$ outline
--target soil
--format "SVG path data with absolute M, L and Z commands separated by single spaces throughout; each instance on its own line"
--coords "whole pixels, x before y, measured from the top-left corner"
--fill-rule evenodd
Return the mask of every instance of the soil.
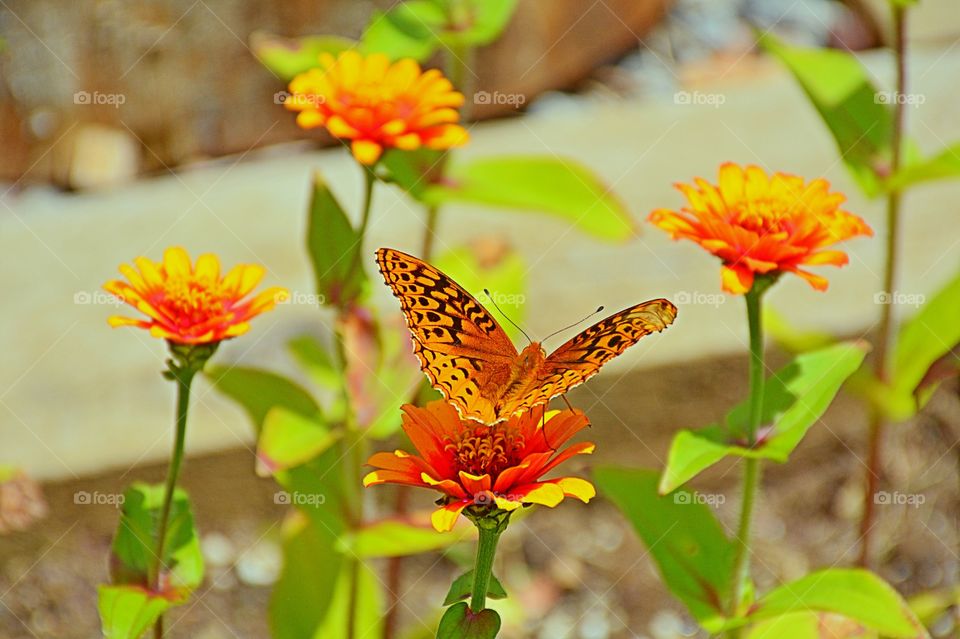
M 539 508 L 513 525 L 504 537 L 497 570 L 525 619 L 501 637 L 612 639 L 698 636 L 694 624 L 658 581 L 655 568 L 627 523 L 611 505 L 600 499 L 587 506 L 569 502 L 554 510 Z M 28 531 L 0 538 L 0 638 L 83 639 L 99 636 L 95 586 L 107 578 L 106 558 L 118 514 L 114 505 L 74 503 L 78 491 L 112 496 L 133 480 L 161 481 L 163 468 L 150 466 L 78 481 L 48 484 L 44 489 L 51 513 Z M 816 568 L 850 565 L 856 560 L 865 417 L 859 402 L 842 395 L 784 465 L 766 465 L 757 512 L 754 575 L 760 591 Z M 211 565 L 205 584 L 191 602 L 169 614 L 168 636 L 201 639 L 268 637 L 266 613 L 270 589 L 267 583 L 276 567 L 277 526 L 287 507 L 274 503 L 275 483 L 254 476 L 251 452 L 241 450 L 187 460 L 182 483 L 192 496 L 197 520 Z M 908 596 L 958 583 L 958 434 L 960 430 L 960 401 L 954 388 L 943 388 L 915 422 L 888 429 L 885 445 L 888 453 L 880 489 L 923 498 L 921 503 L 879 505 L 876 535 L 880 574 Z M 598 443 L 597 453 L 572 470 L 588 473 L 591 465 L 606 463 L 661 468 L 673 431 L 714 421 L 745 394 L 746 360 L 738 356 L 634 372 L 620 378 L 601 375 L 569 396 L 574 405 L 586 410 L 594 425 L 586 437 Z M 412 637 L 431 636 L 421 622 L 435 623 L 438 602 L 459 568 L 452 559 L 472 551 L 465 546 L 445 556 L 433 552 L 406 561 L 400 624 Z M 719 518 L 731 529 L 738 507 L 737 471 L 723 463 L 696 479 L 693 485 L 714 498 Z M 954 636 L 949 619 L 938 624 L 936 636 Z M 427 506 L 431 496 L 420 490 L 415 503 Z

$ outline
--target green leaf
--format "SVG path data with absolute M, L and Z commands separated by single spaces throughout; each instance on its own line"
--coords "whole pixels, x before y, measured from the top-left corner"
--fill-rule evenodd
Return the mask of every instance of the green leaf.
M 298 74 L 320 66 L 320 54 L 329 53 L 335 56 L 355 46 L 355 42 L 346 38 L 327 35 L 313 35 L 296 38 L 287 38 L 262 31 L 256 31 L 250 35 L 250 47 L 257 59 L 270 71 L 284 82 L 288 82 Z
M 893 128 L 892 110 L 879 99 L 881 95 L 871 81 L 862 65 L 852 54 L 836 49 L 813 49 L 788 46 L 768 32 L 759 37 L 760 45 L 787 66 L 801 86 L 831 132 L 846 166 L 863 191 L 871 198 L 883 192 L 882 176 L 892 164 L 891 144 Z
M 366 53 L 383 53 L 392 59 L 410 57 L 422 62 L 431 57 L 442 44 L 450 51 L 489 44 L 498 38 L 509 22 L 517 6 L 517 0 L 484 0 L 470 3 L 464 7 L 446 2 L 426 0 L 408 0 L 397 4 L 386 12 L 375 12 L 362 39 L 362 47 Z
M 349 636 L 349 619 L 350 601 L 354 600 L 354 637 L 382 637 L 383 594 L 377 575 L 364 563 L 354 559 L 348 559 L 343 563 L 327 613 L 322 623 L 313 635 L 314 639 L 326 639 Z
M 596 174 L 573 160 L 561 159 L 551 156 L 498 156 L 451 164 L 444 183 L 432 185 L 423 192 L 422 199 L 425 203 L 439 206 L 452 202 L 459 202 L 521 210 L 536 211 L 555 215 L 590 235 L 607 241 L 626 241 L 635 235 L 635 227 L 624 204 Z
M 602 493 L 617 506 L 633 526 L 657 564 L 664 582 L 673 594 L 685 604 L 695 618 L 708 629 L 722 623 L 724 602 L 728 599 L 733 576 L 734 546 L 726 536 L 710 508 L 688 491 L 681 490 L 668 497 L 661 496 L 657 489 L 657 471 L 603 467 L 595 470 L 595 482 Z
M 347 529 L 346 517 L 359 497 L 357 493 L 362 489 L 358 478 L 348 486 L 344 486 L 343 454 L 340 447 L 332 447 L 320 455 L 301 465 L 276 473 L 273 478 L 281 485 L 285 492 L 277 494 L 276 500 L 291 504 L 310 518 L 319 534 L 329 536 L 331 548 L 340 536 L 344 535 Z
M 128 585 L 116 586 L 107 586 L 103 585 L 98 588 L 98 605 L 102 626 L 103 638 L 108 639 L 139 639 L 173 603 L 162 596 L 153 596 L 142 588 Z
M 493 301 L 517 324 L 523 326 L 526 314 L 526 266 L 520 254 L 511 252 L 504 255 L 496 264 L 486 265 L 471 248 L 461 247 L 444 253 L 434 260 L 434 264 L 469 292 L 489 310 L 494 310 Z M 502 322 L 505 331 L 515 340 L 519 335 L 519 330 L 509 322 Z M 493 300 L 485 293 L 485 289 L 490 291 Z
M 324 452 L 341 437 L 340 431 L 331 431 L 318 417 L 308 418 L 276 405 L 266 414 L 257 445 L 257 473 L 262 476 L 269 476 L 280 470 L 285 470 L 304 463 Z
M 901 190 L 919 183 L 943 179 L 948 179 L 960 177 L 960 144 L 954 144 L 933 157 L 909 162 L 888 180 L 887 188 L 891 190 Z
M 349 532 L 340 538 L 337 544 L 338 551 L 356 556 L 362 559 L 414 555 L 444 548 L 475 536 L 473 529 L 463 528 L 451 533 L 439 533 L 429 526 L 422 526 L 397 520 L 385 520 L 368 524 L 359 529 Z
M 440 621 L 436 639 L 494 639 L 500 629 L 501 621 L 498 613 L 490 609 L 485 609 L 476 614 L 471 611 L 465 601 L 449 607 Z
M 248 414 L 258 435 L 262 429 L 266 415 L 273 407 L 278 406 L 305 417 L 319 417 L 321 413 L 320 408 L 310 394 L 300 386 L 284 377 L 267 371 L 251 368 L 214 366 L 208 365 L 205 370 L 205 374 L 217 390 L 237 402 Z
M 829 347 L 799 355 L 794 361 L 767 380 L 764 392 L 761 426 L 757 444 L 751 448 L 746 446 L 743 435 L 749 408 L 747 402 L 740 403 L 728 415 L 726 428 L 715 425 L 695 431 L 682 430 L 674 437 L 660 484 L 660 493 L 667 493 L 682 485 L 707 468 L 729 455 L 769 459 L 779 462 L 785 462 L 807 432 L 820 418 L 832 402 L 842 385 L 860 366 L 866 354 L 866 345 L 861 342 L 842 342 Z
M 444 151 L 422 148 L 412 151 L 388 150 L 384 155 L 379 165 L 383 172 L 381 179 L 395 184 L 416 199 L 421 199 L 425 191 L 430 185 L 441 182 L 444 177 L 444 170 L 448 156 Z
M 111 564 L 112 581 L 116 584 L 146 585 L 148 571 L 155 557 L 158 533 L 157 529 L 166 486 L 159 484 L 153 485 L 136 482 L 125 491 L 122 512 L 112 547 L 113 560 Z M 203 581 L 203 560 L 187 494 L 178 488 L 174 493 L 165 535 L 163 563 L 171 569 L 168 578 L 170 599 L 183 599 Z
M 454 603 L 471 597 L 473 588 L 474 578 L 474 571 L 471 569 L 460 576 L 453 582 L 443 603 L 444 607 Z M 491 575 L 487 590 L 487 597 L 493 599 L 502 599 L 508 596 L 502 585 L 495 575 Z
M 344 306 L 357 299 L 363 293 L 367 278 L 363 266 L 365 260 L 357 254 L 362 250 L 362 239 L 354 228 L 340 204 L 321 176 L 316 173 L 311 197 L 307 235 L 307 248 L 313 267 L 317 292 L 325 305 Z
M 289 341 L 287 345 L 289 351 L 297 363 L 316 385 L 326 389 L 342 391 L 342 372 L 334 359 L 324 346 L 312 335 L 303 335 Z
M 517 0 L 479 0 L 470 4 L 462 17 L 453 16 L 453 22 L 457 25 L 442 32 L 440 38 L 449 45 L 482 46 L 489 44 L 497 40 L 509 23 L 517 7 Z
M 271 636 L 275 639 L 301 639 L 312 636 L 329 610 L 338 576 L 345 561 L 342 555 L 333 549 L 334 537 L 314 524 L 300 511 L 292 511 L 283 524 L 283 565 L 280 576 L 271 594 L 269 612 L 271 627 Z
M 803 610 L 836 613 L 855 621 L 888 637 L 916 638 L 928 636 L 900 595 L 887 583 L 871 572 L 859 569 L 827 569 L 812 573 L 776 589 L 767 594 L 754 604 L 749 615 L 750 620 L 770 619 Z
M 901 396 L 913 396 L 929 370 L 938 360 L 960 344 L 960 273 L 930 300 L 923 304 L 917 314 L 902 325 L 894 351 L 891 381 L 894 393 Z
M 362 37 L 361 49 L 367 54 L 376 53 L 382 53 L 392 60 L 397 60 L 403 58 L 412 58 L 420 62 L 424 62 L 433 55 L 439 45 L 438 39 L 433 36 L 422 38 L 415 34 L 408 33 L 405 29 L 408 25 L 411 17 L 408 9 L 404 15 L 398 15 L 398 9 L 412 3 L 406 2 L 397 5 L 395 9 L 386 12 L 376 11 L 372 14 L 370 22 Z

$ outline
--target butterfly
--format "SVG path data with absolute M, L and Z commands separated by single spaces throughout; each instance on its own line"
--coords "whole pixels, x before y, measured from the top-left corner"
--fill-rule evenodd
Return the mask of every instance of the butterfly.
M 548 402 L 594 376 L 604 364 L 650 333 L 662 331 L 674 321 L 678 309 L 666 299 L 651 300 L 625 309 L 590 326 L 548 355 L 539 342 L 532 342 L 519 352 L 497 321 L 471 294 L 438 269 L 415 257 L 390 248 L 380 248 L 376 253 L 379 270 L 399 301 L 414 343 L 414 352 L 431 383 L 457 409 L 461 416 L 487 424 L 494 424 Z

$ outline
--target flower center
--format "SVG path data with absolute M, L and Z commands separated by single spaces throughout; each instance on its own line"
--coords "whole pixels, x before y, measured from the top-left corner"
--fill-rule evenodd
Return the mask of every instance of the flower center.
M 524 436 L 501 427 L 484 425 L 466 429 L 458 435 L 446 438 L 445 450 L 454 456 L 458 469 L 474 475 L 490 474 L 494 478 L 502 471 L 516 464 L 525 446 Z
M 758 199 L 750 202 L 748 206 L 734 211 L 731 217 L 730 221 L 738 226 L 754 232 L 762 236 L 785 231 L 790 233 L 793 210 L 784 210 L 784 202 L 767 199 Z
M 211 318 L 222 315 L 225 311 L 224 298 L 217 286 L 191 278 L 178 277 L 167 279 L 163 292 L 163 305 L 170 310 L 172 315 L 178 319 L 181 325 L 190 326 L 206 322 Z

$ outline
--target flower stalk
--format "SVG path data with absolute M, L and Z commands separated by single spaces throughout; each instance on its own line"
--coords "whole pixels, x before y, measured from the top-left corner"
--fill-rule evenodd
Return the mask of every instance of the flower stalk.
M 479 533 L 476 559 L 474 569 L 474 580 L 472 590 L 470 608 L 475 615 L 485 609 L 486 596 L 489 588 L 498 541 L 508 524 L 510 513 L 498 509 L 491 513 L 473 519 Z
M 218 342 L 202 345 L 186 345 L 170 342 L 171 357 L 168 361 L 168 370 L 164 372 L 164 377 L 177 383 L 177 402 L 174 446 L 167 474 L 163 500 L 157 530 L 156 550 L 148 571 L 149 588 L 155 593 L 162 593 L 162 575 L 167 531 L 173 499 L 184 455 L 186 429 L 192 380 L 218 348 Z M 163 637 L 163 615 L 157 618 L 154 628 L 154 636 L 158 639 Z
M 863 512 L 860 524 L 860 536 L 861 542 L 859 564 L 867 568 L 871 560 L 871 532 L 874 525 L 875 500 L 883 458 L 882 443 L 884 428 L 884 417 L 880 409 L 875 406 L 871 408 L 868 430 L 866 484 L 864 495 Z M 886 218 L 887 233 L 885 251 L 883 290 L 890 295 L 895 290 L 898 259 L 898 242 L 900 219 L 901 191 L 892 189 L 887 195 Z M 873 372 L 876 379 L 882 382 L 886 381 L 893 323 L 893 304 L 885 304 L 880 307 L 879 325 L 873 364 Z M 906 8 L 893 3 L 893 15 L 896 63 L 896 96 L 900 98 L 906 94 Z M 892 153 L 891 174 L 897 174 L 902 163 L 902 144 L 905 122 L 905 105 L 901 98 L 894 102 L 894 120 L 891 144 Z
M 750 348 L 749 383 L 749 409 L 746 436 L 749 447 L 755 446 L 762 414 L 765 376 L 762 318 L 762 297 L 773 280 L 767 276 L 756 280 L 754 286 L 744 295 L 747 311 Z M 737 548 L 734 560 L 733 581 L 728 612 L 731 618 L 737 617 L 749 579 L 749 560 L 753 515 L 761 472 L 760 459 L 746 458 L 744 462 L 741 509 L 736 537 Z M 739 637 L 739 630 L 733 630 L 730 637 Z

